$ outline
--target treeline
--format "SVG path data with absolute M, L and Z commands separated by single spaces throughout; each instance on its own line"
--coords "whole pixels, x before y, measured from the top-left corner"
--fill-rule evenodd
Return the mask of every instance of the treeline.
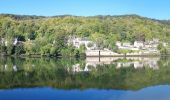
M 44 16 L 40 16 L 32 15 L 21 15 L 7 14 L 0 14 L 1 17 L 9 17 L 16 20 L 26 20 L 31 19 L 29 20 L 35 19 L 46 18 Z
M 127 41 L 132 42 L 136 40 L 141 40 L 143 41 L 150 40 L 153 38 L 158 38 L 163 41 L 168 42 L 170 41 L 170 25 L 166 23 L 160 21 L 142 17 L 135 15 L 113 16 L 95 16 L 91 17 L 69 16 L 70 15 L 62 16 L 45 17 L 41 16 L 32 16 L 10 15 L 0 14 L 0 40 L 1 38 L 0 51 L 1 53 L 10 55 L 13 54 L 19 55 L 22 54 L 32 55 L 30 54 L 48 55 L 59 56 L 57 55 L 73 56 L 77 56 L 83 53 L 85 48 L 83 47 L 80 49 L 76 49 L 72 46 L 68 46 L 67 43 L 68 36 L 75 35 L 81 37 L 87 37 L 98 44 L 101 48 L 108 48 L 112 50 L 116 49 L 115 45 L 115 41 Z M 13 45 L 13 42 L 16 37 L 21 42 L 17 45 Z M 3 39 L 5 40 L 3 43 Z

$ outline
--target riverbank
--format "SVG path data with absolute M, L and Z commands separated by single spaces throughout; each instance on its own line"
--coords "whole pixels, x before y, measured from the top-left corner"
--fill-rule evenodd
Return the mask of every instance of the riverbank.
M 99 55 L 101 56 L 97 55 L 88 55 L 85 57 L 153 57 L 166 56 L 170 56 L 170 54 L 162 55 L 164 54 L 150 54 L 136 55 L 129 55 L 123 54 L 121 55 Z
M 14 55 L 0 54 L 2 57 L 6 57 L 4 56 L 9 57 L 28 57 L 39 58 L 43 57 L 58 58 L 69 58 L 67 57 L 71 58 L 69 57 L 74 58 L 78 58 L 93 57 L 170 57 L 170 54 L 165 54 L 167 55 L 163 54 L 148 54 L 134 55 L 121 54 L 117 55 L 119 54 L 115 55 L 87 55 L 83 54 L 78 56 L 63 56 L 59 55 L 59 56 L 50 55 L 46 55 L 34 54 L 28 55 L 24 54 L 20 55 Z

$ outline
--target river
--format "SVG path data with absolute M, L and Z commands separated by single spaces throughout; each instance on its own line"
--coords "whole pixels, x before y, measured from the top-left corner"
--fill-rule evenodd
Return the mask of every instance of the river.
M 166 57 L 125 57 L 100 57 L 102 58 L 94 57 L 88 57 L 84 59 L 66 58 L 55 59 L 49 58 L 24 58 L 0 57 L 0 100 L 63 100 L 170 100 L 170 58 Z

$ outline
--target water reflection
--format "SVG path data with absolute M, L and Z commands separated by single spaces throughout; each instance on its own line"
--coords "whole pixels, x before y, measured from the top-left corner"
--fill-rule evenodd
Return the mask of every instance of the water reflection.
M 125 100 L 146 100 L 151 98 L 154 100 L 163 100 L 169 99 L 170 81 L 170 58 L 161 58 L 155 57 L 151 58 L 141 57 L 130 57 L 124 58 L 120 57 L 108 58 L 109 57 L 101 58 L 88 58 L 80 60 L 81 59 L 65 59 L 35 58 L 12 58 L 8 57 L 6 58 L 0 58 L 0 99 L 5 100 L 13 99 L 14 100 L 22 99 L 27 100 L 43 100 L 47 99 L 54 100 L 58 99 L 67 100 L 79 99 L 86 100 L 108 100 L 112 99 Z
M 159 69 L 158 62 L 160 59 L 161 58 L 142 58 L 144 59 L 138 58 L 128 58 L 126 59 L 131 61 L 123 62 L 119 61 L 121 62 L 117 62 L 117 64 L 116 68 L 126 67 L 133 66 L 135 69 L 140 68 L 147 67 L 157 70 L 155 69 Z
M 86 89 L 90 88 L 107 89 L 115 89 L 132 90 L 136 90 L 144 88 L 150 86 L 157 85 L 170 84 L 169 78 L 170 68 L 170 62 L 169 58 L 162 58 L 154 57 L 150 58 L 142 57 L 129 57 L 125 58 L 119 57 L 102 57 L 104 58 L 90 57 L 82 60 L 78 59 L 61 59 L 39 58 L 12 58 L 6 57 L 8 58 L 0 58 L 0 78 L 1 76 L 0 84 L 0 88 L 5 89 L 20 87 L 42 87 L 47 86 L 55 88 L 70 89 Z
M 87 57 L 85 61 L 85 63 L 84 67 L 79 63 L 76 64 L 72 66 L 71 70 L 69 66 L 68 71 L 79 72 L 85 72 L 92 71 L 92 69 L 93 69 L 97 70 L 97 66 L 100 65 L 100 66 L 105 65 L 111 65 L 111 64 L 116 66 L 116 69 L 119 69 L 123 67 L 134 67 L 135 69 L 142 68 L 146 67 L 151 68 L 155 70 L 158 70 L 159 68 L 158 61 L 161 59 L 158 57 L 149 57 L 151 58 L 143 57 L 125 57 L 127 58 L 121 57 L 100 57 L 102 58 L 96 57 Z

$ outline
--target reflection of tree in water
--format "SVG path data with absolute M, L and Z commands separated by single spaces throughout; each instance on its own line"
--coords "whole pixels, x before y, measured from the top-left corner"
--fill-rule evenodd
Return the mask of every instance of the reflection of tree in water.
M 130 67 L 125 67 L 127 68 L 122 67 L 118 69 L 117 70 L 117 65 L 113 60 L 112 64 L 99 64 L 94 66 L 90 64 L 88 66 L 88 71 L 86 67 L 86 61 L 82 60 L 76 61 L 78 60 L 72 59 L 59 59 L 37 58 L 5 58 L 1 58 L 0 61 L 1 66 L 0 67 L 0 78 L 1 76 L 0 84 L 0 88 L 6 88 L 25 87 L 48 86 L 56 88 L 63 88 L 67 89 L 80 88 L 94 88 L 117 89 L 140 89 L 149 86 L 153 85 L 166 84 L 170 84 L 169 78 L 170 68 L 169 69 L 170 61 L 167 59 L 160 59 L 158 62 L 159 70 L 153 70 L 152 68 L 146 67 L 135 69 L 134 66 L 130 65 Z M 76 65 L 76 64 L 81 67 L 80 68 L 84 70 L 79 72 L 73 73 L 72 70 L 72 66 Z M 122 60 L 122 63 L 123 62 L 127 62 L 129 61 Z M 121 60 L 116 60 L 116 62 L 120 62 Z

